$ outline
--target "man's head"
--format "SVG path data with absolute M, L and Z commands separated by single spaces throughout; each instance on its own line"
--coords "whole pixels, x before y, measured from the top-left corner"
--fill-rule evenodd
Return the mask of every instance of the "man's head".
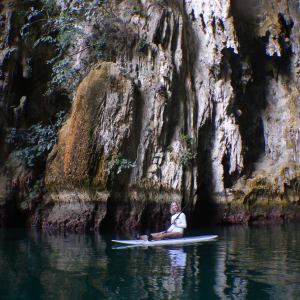
M 170 210 L 171 214 L 174 214 L 179 212 L 180 211 L 179 204 L 175 201 L 174 200 L 171 204 Z

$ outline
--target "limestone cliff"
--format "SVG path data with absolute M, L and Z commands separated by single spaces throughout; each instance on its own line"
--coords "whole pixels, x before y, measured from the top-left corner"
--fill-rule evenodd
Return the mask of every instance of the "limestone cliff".
M 0 153 L 2 164 L 0 191 L 2 223 L 7 223 L 8 210 L 21 211 L 30 224 L 57 230 L 107 229 L 130 230 L 161 229 L 168 222 L 168 206 L 171 200 L 179 200 L 186 206 L 190 224 L 211 223 L 234 223 L 279 222 L 300 220 L 299 199 L 299 86 L 299 7 L 295 1 L 288 0 L 274 1 L 261 0 L 241 1 L 235 0 L 187 1 L 147 1 L 143 0 L 111 1 L 103 8 L 99 1 L 57 1 L 57 8 L 68 16 L 74 11 L 80 11 L 80 18 L 75 19 L 80 32 L 71 36 L 68 44 L 54 62 L 55 48 L 40 32 L 41 15 L 24 28 L 25 17 L 13 17 L 21 3 L 7 0 L 2 4 L 1 79 L 0 109 L 2 130 L 0 138 L 4 141 L 13 134 L 6 134 L 5 127 L 26 128 L 42 120 L 44 126 L 59 119 L 56 114 L 61 110 L 68 111 L 65 123 L 60 129 L 54 144 L 42 153 L 47 160 L 46 169 L 43 158 L 33 162 L 31 168 L 17 162 L 14 149 L 3 141 Z M 26 191 L 45 179 L 45 186 L 29 204 Z M 32 41 L 26 43 L 12 24 L 22 32 L 34 23 Z M 47 28 L 53 26 L 53 19 L 46 17 Z M 47 29 L 49 37 L 63 37 Z M 44 6 L 33 8 L 42 15 Z M 47 125 L 50 132 L 59 126 Z M 73 99 L 69 110 L 68 99 Z

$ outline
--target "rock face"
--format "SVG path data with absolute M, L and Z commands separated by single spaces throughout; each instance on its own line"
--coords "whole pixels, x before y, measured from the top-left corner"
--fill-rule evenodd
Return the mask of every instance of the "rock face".
M 115 1 L 112 9 L 119 19 L 107 28 L 110 34 L 103 51 L 103 59 L 94 62 L 85 50 L 70 56 L 83 78 L 75 91 L 69 81 L 61 82 L 67 94 L 74 97 L 68 118 L 60 130 L 57 142 L 48 156 L 45 172 L 45 191 L 41 200 L 29 211 L 30 223 L 56 230 L 103 230 L 108 229 L 129 230 L 162 229 L 168 222 L 170 201 L 177 200 L 187 207 L 187 214 L 191 224 L 214 222 L 225 223 L 260 223 L 300 220 L 299 177 L 299 104 L 299 8 L 294 1 L 282 1 L 252 0 L 245 3 L 237 0 L 135 1 Z M 86 28 L 86 36 L 73 43 L 73 48 L 85 49 L 86 41 L 97 33 Z M 7 108 L 0 111 L 8 118 L 8 95 L 2 92 L 0 102 Z M 13 192 L 14 188 L 1 188 L 3 207 L 7 206 L 8 191 Z M 2 171 L 2 187 L 17 175 Z M 27 99 L 36 99 L 34 95 L 24 93 L 17 108 L 21 108 Z M 49 99 L 53 99 L 52 108 L 63 96 L 56 91 Z M 1 119 L 1 127 L 20 126 L 6 119 Z M 2 146 L 1 158 L 9 158 L 9 149 Z M 12 51 L 13 44 L 9 43 L 1 55 L 5 57 L 7 51 Z M 6 74 L 16 69 L 15 64 L 9 63 Z M 11 81 L 7 79 L 7 85 L 13 87 Z M 24 81 L 25 66 L 22 67 Z M 49 78 L 44 76 L 45 85 Z M 85 68 L 87 60 L 90 68 Z

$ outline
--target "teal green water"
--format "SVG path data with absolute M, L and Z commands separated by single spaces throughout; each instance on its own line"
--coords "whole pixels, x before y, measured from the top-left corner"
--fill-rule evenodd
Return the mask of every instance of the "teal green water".
M 255 300 L 270 299 L 300 299 L 300 225 L 288 225 L 284 226 L 207 228 L 193 234 L 219 234 L 219 240 L 181 247 L 161 247 L 113 249 L 109 239 L 117 237 L 112 235 L 82 234 L 53 235 L 32 230 L 0 229 L 0 300 L 21 299 L 31 300 L 40 299 L 71 300 L 81 299 L 92 300 L 109 299 L 190 299 L 251 299 Z M 119 236 L 116 238 L 128 238 L 128 236 Z

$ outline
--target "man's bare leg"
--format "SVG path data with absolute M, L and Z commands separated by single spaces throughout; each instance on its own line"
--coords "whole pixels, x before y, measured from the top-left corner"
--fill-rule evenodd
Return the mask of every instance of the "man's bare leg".
M 153 240 L 158 240 L 169 239 L 180 238 L 184 235 L 182 233 L 176 232 L 168 232 L 162 231 L 164 232 L 152 233 L 151 232 L 151 236 Z M 143 235 L 139 237 L 139 239 L 146 240 L 148 240 L 148 236 L 147 235 Z
M 158 240 L 169 239 L 180 238 L 184 235 L 183 234 L 178 232 L 162 232 L 158 233 L 151 234 L 153 239 L 154 240 Z
M 156 233 L 152 233 L 150 234 L 153 240 L 158 240 L 163 239 L 163 234 L 166 232 L 160 232 Z M 139 236 L 139 239 L 146 240 L 148 240 L 148 237 L 150 236 L 146 235 L 143 235 Z

